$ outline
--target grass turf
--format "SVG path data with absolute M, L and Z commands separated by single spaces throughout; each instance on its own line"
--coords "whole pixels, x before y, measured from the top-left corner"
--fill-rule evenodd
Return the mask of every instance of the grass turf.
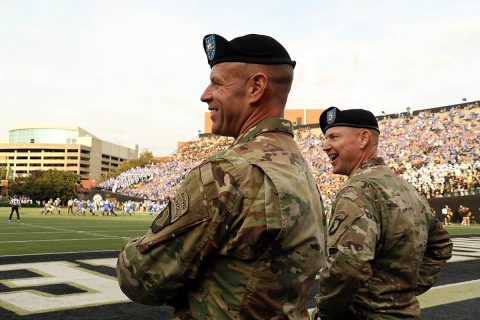
M 89 212 L 84 216 L 74 216 L 66 214 L 66 209 L 62 209 L 62 215 L 55 214 L 41 215 L 41 208 L 21 208 L 21 221 L 17 222 L 15 214 L 11 222 L 7 221 L 10 213 L 10 208 L 4 206 L 0 211 L 0 256 L 49 253 L 119 250 L 128 239 L 142 235 L 147 231 L 153 219 L 150 215 L 143 213 L 138 213 L 132 216 L 125 216 L 118 212 L 118 217 L 112 216 L 92 216 Z M 445 226 L 451 235 L 457 235 L 480 234 L 480 225 L 461 226 L 457 224 Z
M 58 214 L 40 215 L 41 208 L 20 208 L 21 221 L 17 222 L 15 213 L 11 222 L 8 221 L 11 208 L 0 208 L 0 256 L 49 253 L 119 250 L 128 239 L 142 235 L 147 231 L 153 219 L 150 215 L 143 213 L 138 213 L 132 216 L 124 216 L 119 212 L 117 217 L 113 216 L 92 216 L 89 212 L 84 216 L 74 216 L 65 214 L 67 209 L 63 209 L 60 216 Z

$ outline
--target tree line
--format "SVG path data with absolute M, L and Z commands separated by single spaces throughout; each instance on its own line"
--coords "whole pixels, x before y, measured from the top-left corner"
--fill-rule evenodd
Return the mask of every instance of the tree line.
M 51 169 L 46 171 L 32 171 L 28 176 L 19 176 L 9 182 L 9 194 L 27 196 L 33 200 L 47 201 L 50 199 L 60 198 L 64 204 L 70 199 L 77 197 L 77 193 L 80 186 L 80 178 L 77 173 L 71 172 L 59 171 L 55 169 Z M 124 171 L 138 166 L 142 167 L 147 165 L 156 163 L 151 151 L 144 150 L 139 158 L 123 162 L 115 169 L 102 176 L 102 180 L 117 176 Z M 0 166 L 0 177 L 7 179 L 5 166 Z

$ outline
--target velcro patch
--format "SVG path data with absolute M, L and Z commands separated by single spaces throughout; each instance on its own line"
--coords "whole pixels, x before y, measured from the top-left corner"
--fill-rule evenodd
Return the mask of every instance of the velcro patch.
M 345 214 L 341 213 L 339 214 L 337 214 L 331 222 L 329 226 L 329 235 L 332 236 L 338 229 L 343 221 L 345 220 L 346 216 Z
M 176 221 L 188 211 L 188 193 L 184 190 L 179 192 L 157 216 L 151 225 L 151 229 L 154 234 Z
M 188 211 L 188 196 L 187 191 L 183 190 L 173 198 L 172 208 L 171 223 L 175 222 L 177 220 L 184 214 Z
M 170 200 L 168 204 L 161 212 L 160 212 L 152 223 L 150 228 L 154 234 L 155 233 L 156 233 L 163 229 L 167 225 L 171 224 L 172 220 L 171 215 L 171 211 L 172 204 Z

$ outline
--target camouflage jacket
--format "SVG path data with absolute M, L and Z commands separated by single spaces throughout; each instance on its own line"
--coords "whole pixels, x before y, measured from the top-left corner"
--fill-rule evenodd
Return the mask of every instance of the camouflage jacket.
M 174 319 L 308 319 L 306 300 L 316 274 L 325 261 L 325 243 L 322 217 L 323 205 L 314 179 L 293 138 L 291 122 L 280 119 L 269 119 L 261 122 L 243 134 L 227 149 L 207 159 L 188 174 L 176 195 L 158 216 L 145 236 L 129 241 L 120 253 L 117 268 L 118 281 L 123 292 L 132 300 L 145 304 L 158 305 L 166 303 L 176 308 Z
M 420 317 L 420 308 L 416 296 L 428 290 L 439 276 L 440 271 L 446 262 L 451 257 L 452 245 L 448 234 L 436 217 L 425 198 L 419 196 L 411 185 L 388 168 L 382 158 L 373 158 L 362 163 L 360 167 L 353 171 L 338 194 L 332 212 L 332 218 L 329 224 L 327 245 L 328 257 L 327 265 L 320 272 L 320 293 L 317 297 L 317 306 L 322 319 L 415 319 Z

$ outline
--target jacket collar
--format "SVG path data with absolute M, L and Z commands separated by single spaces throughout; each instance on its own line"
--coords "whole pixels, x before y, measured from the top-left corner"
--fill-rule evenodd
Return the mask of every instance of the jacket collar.
M 294 134 L 293 133 L 293 125 L 289 120 L 277 118 L 267 119 L 262 121 L 258 123 L 254 126 L 250 128 L 242 134 L 234 141 L 232 145 L 242 144 L 247 142 L 259 135 L 266 132 L 275 132 L 287 134 L 293 138 Z

